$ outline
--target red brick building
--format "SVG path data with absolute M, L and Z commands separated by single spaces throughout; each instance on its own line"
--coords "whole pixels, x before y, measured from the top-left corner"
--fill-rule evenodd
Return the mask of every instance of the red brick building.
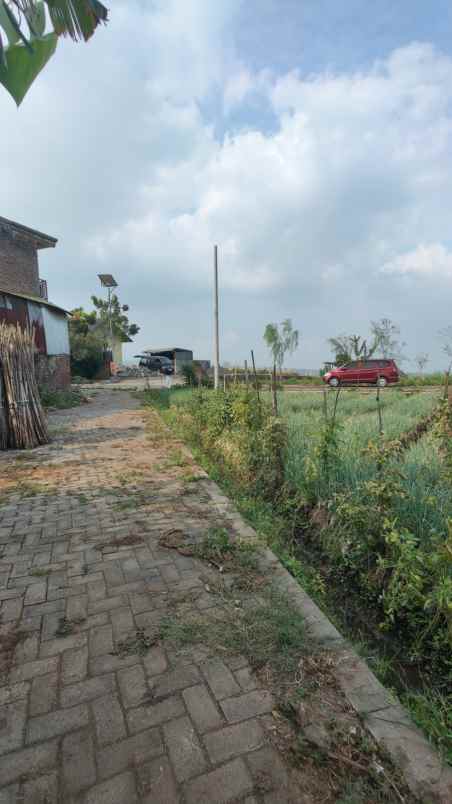
M 39 277 L 38 250 L 45 248 L 54 248 L 57 242 L 55 238 L 0 216 L 0 321 L 4 320 L 12 324 L 19 323 L 23 326 L 33 325 L 35 329 L 38 377 L 40 384 L 56 388 L 66 387 L 70 382 L 70 356 L 67 311 L 48 301 L 47 282 Z

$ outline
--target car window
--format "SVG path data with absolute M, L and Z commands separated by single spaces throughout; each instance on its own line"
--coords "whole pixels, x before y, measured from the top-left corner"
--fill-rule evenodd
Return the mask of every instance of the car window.
M 355 361 L 345 365 L 343 368 L 346 370 L 352 370 L 357 368 L 358 366 L 358 362 Z

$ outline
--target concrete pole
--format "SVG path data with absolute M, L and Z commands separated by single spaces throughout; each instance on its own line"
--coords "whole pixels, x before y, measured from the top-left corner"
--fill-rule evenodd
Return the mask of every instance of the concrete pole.
M 219 384 L 219 366 L 220 362 L 219 357 L 219 323 L 218 300 L 218 247 L 216 244 L 214 247 L 214 388 L 218 390 Z

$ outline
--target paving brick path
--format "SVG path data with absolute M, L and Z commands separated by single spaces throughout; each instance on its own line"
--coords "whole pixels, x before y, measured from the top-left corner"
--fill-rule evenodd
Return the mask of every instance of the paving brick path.
M 0 804 L 51 804 L 55 802 L 95 804 L 158 804 L 242 801 L 252 803 L 311 801 L 291 789 L 290 772 L 267 739 L 272 703 L 270 694 L 257 683 L 243 657 L 219 657 L 198 646 L 182 653 L 156 643 L 143 655 L 118 651 L 128 637 L 140 633 L 151 637 L 176 597 L 197 590 L 190 603 L 195 610 L 215 613 L 215 601 L 205 589 L 206 565 L 157 544 L 162 531 L 175 526 L 195 533 L 221 521 L 221 514 L 203 493 L 183 494 L 182 469 L 161 466 L 169 452 L 163 438 L 147 438 L 139 405 L 127 392 L 102 390 L 88 406 L 52 417 L 57 441 L 27 456 L 1 455 L 0 464 L 0 518 L 0 671 Z

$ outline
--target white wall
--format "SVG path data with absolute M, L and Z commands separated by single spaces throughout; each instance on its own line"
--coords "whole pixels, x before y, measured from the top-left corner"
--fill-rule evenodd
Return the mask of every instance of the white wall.
M 67 317 L 63 314 L 42 304 L 42 310 L 46 341 L 48 355 L 70 354 L 68 326 Z

